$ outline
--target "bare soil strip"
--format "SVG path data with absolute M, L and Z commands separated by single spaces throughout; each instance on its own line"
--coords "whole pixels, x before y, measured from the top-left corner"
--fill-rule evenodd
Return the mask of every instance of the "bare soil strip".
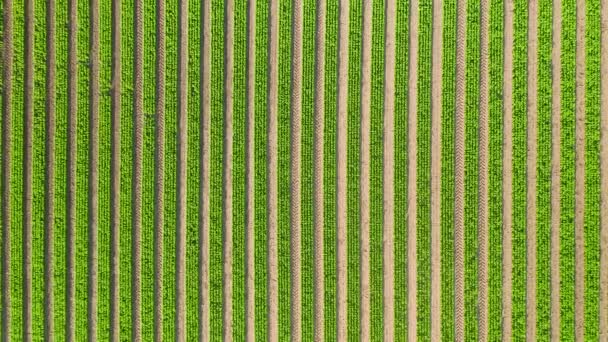
M 24 4 L 25 17 L 24 64 L 23 133 L 23 185 L 22 232 L 23 266 L 22 271 L 23 283 L 22 294 L 23 298 L 22 315 L 22 337 L 24 341 L 31 341 L 32 337 L 32 182 L 33 116 L 34 74 L 34 61 L 33 57 L 34 49 L 34 4 L 33 0 L 26 0 Z
M 68 0 L 68 7 L 68 87 L 67 91 L 68 103 L 67 151 L 66 200 L 66 301 L 66 312 L 65 335 L 67 342 L 75 342 L 75 253 L 76 249 L 75 244 L 76 212 L 76 165 L 78 92 L 77 88 L 78 80 L 77 37 L 77 25 L 78 21 L 77 14 L 77 0 Z
M 163 264 L 164 247 L 163 243 L 164 235 L 164 192 L 165 184 L 164 180 L 165 162 L 165 69 L 166 62 L 165 49 L 165 0 L 157 0 L 156 5 L 156 53 L 155 76 L 156 85 L 155 90 L 155 116 L 156 120 L 155 133 L 155 150 L 154 197 L 154 301 L 154 342 L 160 342 L 163 340 Z
M 360 334 L 360 341 L 367 341 L 371 339 L 370 304 L 371 293 L 370 280 L 370 151 L 371 117 L 370 113 L 371 105 L 371 67 L 372 21 L 373 13 L 372 0 L 364 0 L 362 11 L 362 34 L 361 75 L 361 98 L 360 155 L 360 201 L 359 205 L 360 225 Z
M 268 98 L 267 153 L 267 199 L 268 261 L 267 308 L 268 340 L 272 342 L 278 341 L 278 327 L 279 323 L 278 306 L 279 302 L 278 291 L 278 180 L 278 60 L 279 16 L 278 0 L 270 0 L 269 5 L 269 39 L 268 62 Z
M 443 3 L 439 0 L 434 0 L 433 5 L 432 63 L 431 98 L 431 216 L 430 220 L 431 228 L 431 341 L 441 341 L 441 217 L 441 148 L 442 86 L 442 82 L 443 8 Z
M 111 341 L 119 341 L 120 337 L 120 224 L 121 161 L 121 96 L 122 86 L 121 82 L 122 72 L 121 58 L 122 54 L 121 49 L 121 37 L 122 15 L 121 14 L 122 0 L 112 0 L 112 54 L 111 87 L 110 91 L 111 101 L 111 150 L 110 173 L 110 337 Z
M 503 291 L 502 295 L 503 315 L 502 319 L 503 333 L 502 337 L 504 341 L 510 341 L 512 334 L 512 254 L 513 250 L 512 245 L 512 228 L 513 198 L 512 193 L 513 181 L 512 177 L 513 173 L 513 158 L 512 154 L 513 148 L 512 134 L 513 126 L 513 63 L 514 41 L 514 5 L 513 0 L 506 0 L 504 4 L 504 58 L 503 101 L 504 130 L 503 151 L 503 255 Z
M 465 267 L 464 263 L 465 243 L 465 175 L 465 130 L 466 80 L 466 34 L 467 14 L 465 1 L 461 0 L 457 2 L 457 27 L 456 50 L 456 82 L 455 105 L 455 136 L 454 183 L 455 187 L 454 212 L 454 276 L 455 316 L 455 340 L 464 342 L 465 334 Z
M 2 173 L 1 184 L 1 193 L 2 247 L 2 261 L 1 300 L 2 342 L 10 342 L 11 314 L 10 280 L 11 272 L 11 219 L 11 191 L 10 187 L 11 181 L 11 167 L 12 155 L 11 151 L 12 145 L 11 137 L 12 133 L 12 100 L 13 56 L 13 0 L 3 0 L 3 5 L 2 66 L 2 148 L 1 169 Z
M 291 135 L 290 146 L 291 176 L 290 193 L 291 197 L 290 206 L 291 242 L 290 248 L 291 274 L 291 303 L 290 320 L 291 324 L 290 337 L 292 341 L 298 342 L 302 340 L 301 289 L 302 284 L 301 277 L 301 179 L 301 133 L 302 79 L 302 65 L 303 5 L 301 0 L 293 0 L 292 5 L 292 46 L 291 77 L 291 97 L 290 101 L 291 115 Z
M 536 340 L 536 293 L 537 283 L 536 269 L 537 265 L 536 246 L 536 212 L 537 203 L 536 199 L 537 171 L 537 142 L 538 130 L 537 126 L 538 106 L 537 94 L 538 88 L 538 4 L 537 0 L 531 0 L 528 4 L 528 66 L 527 75 L 528 79 L 527 90 L 527 184 L 526 235 L 527 267 L 526 290 L 526 334 L 527 340 L 531 341 Z
M 161 342 L 163 338 L 163 250 L 164 225 L 165 219 L 164 213 L 165 193 L 165 57 L 165 0 L 158 0 L 156 3 L 156 59 L 155 72 L 156 84 L 154 96 L 155 101 L 154 108 L 156 119 L 156 128 L 154 134 L 154 166 L 155 170 L 154 175 L 154 342 Z
M 585 272 L 584 268 L 585 264 L 584 212 L 585 200 L 585 102 L 585 60 L 586 56 L 585 41 L 585 30 L 586 2 L 583 0 L 577 0 L 576 23 L 576 36 L 577 40 L 576 49 L 576 110 L 575 133 L 576 144 L 575 149 L 575 339 L 578 341 L 584 341 L 584 297 L 585 288 L 584 284 Z
M 175 280 L 176 284 L 175 319 L 175 342 L 186 342 L 186 229 L 187 181 L 188 121 L 188 37 L 188 0 L 178 0 L 178 44 L 177 101 L 177 173 L 176 228 L 176 267 Z
M 336 141 L 337 147 L 336 156 L 337 160 L 336 171 L 336 253 L 336 318 L 337 340 L 344 341 L 347 337 L 347 220 L 347 131 L 348 79 L 348 55 L 349 33 L 349 0 L 340 0 L 338 8 L 338 67 L 337 84 L 337 114 Z
M 199 256 L 198 274 L 199 288 L 198 319 L 199 341 L 210 341 L 210 303 L 209 280 L 210 250 L 210 179 L 211 109 L 210 99 L 211 89 L 210 83 L 211 77 L 211 5 L 209 1 L 201 1 L 201 7 L 202 27 L 200 31 L 200 72 L 201 76 L 200 85 L 200 146 L 199 169 L 200 175 L 199 198 Z M 159 300 L 162 300 L 162 291 L 160 294 Z M 163 338 L 161 335 L 158 342 Z M 163 323 L 161 318 L 159 324 Z
M 416 241 L 417 237 L 417 181 L 416 177 L 417 159 L 417 114 L 418 78 L 417 65 L 418 67 L 419 15 L 418 0 L 411 0 L 410 5 L 409 40 L 408 93 L 408 197 L 408 206 L 407 213 L 408 219 L 407 254 L 408 310 L 408 341 L 417 341 L 417 245 Z
M 608 188 L 608 0 L 602 0 L 601 3 L 601 92 L 601 133 L 600 154 L 601 190 L 601 203 L 600 220 L 601 224 L 600 237 L 600 291 L 599 328 L 600 341 L 604 341 L 608 340 L 608 191 L 604 190 Z
M 394 258 L 394 162 L 395 145 L 394 141 L 395 73 L 395 51 L 396 35 L 395 31 L 396 15 L 395 0 L 388 0 L 385 4 L 385 58 L 384 87 L 384 109 L 383 154 L 383 267 L 383 307 L 384 341 L 393 341 L 394 337 Z
M 143 6 L 142 0 L 134 0 L 134 57 L 133 94 L 133 143 L 132 160 L 133 164 L 132 175 L 131 203 L 132 207 L 131 220 L 132 218 L 131 237 L 131 337 L 132 341 L 141 341 L 141 255 L 142 203 L 142 180 L 143 128 L 144 124 L 143 101 Z
M 89 341 L 97 341 L 98 303 L 98 226 L 99 176 L 98 172 L 99 162 L 99 100 L 100 90 L 99 85 L 100 63 L 99 0 L 90 0 L 89 5 L 89 99 L 89 153 L 88 166 L 89 172 L 88 181 L 88 285 L 87 319 L 88 323 L 87 335 Z
M 245 258 L 245 318 L 246 316 L 245 328 L 246 342 L 253 342 L 255 339 L 255 158 L 255 68 L 256 48 L 255 43 L 256 21 L 256 0 L 248 0 L 247 17 L 247 72 L 246 105 L 246 138 L 245 142 L 246 164 L 246 183 L 245 204 L 246 208 L 245 225 L 246 233 Z
M 55 40 L 56 36 L 55 19 L 55 0 L 47 0 L 46 7 L 46 98 L 45 102 L 46 122 L 45 173 L 45 203 L 44 224 L 45 228 L 44 247 L 44 261 L 45 267 L 44 278 L 45 282 L 44 305 L 44 337 L 46 341 L 54 341 L 54 336 L 54 225 L 55 213 L 54 215 L 55 197 L 55 126 L 56 106 L 55 95 L 56 87 L 55 83 L 56 65 L 56 55 Z
M 600 220 L 601 224 L 600 237 L 600 287 L 599 330 L 600 341 L 608 341 L 608 190 L 608 153 L 608 0 L 601 0 L 601 7 L 601 96 L 600 100 L 601 108 L 601 133 L 600 154 L 601 190 L 601 199 Z
M 156 53 L 155 76 L 156 85 L 155 90 L 155 150 L 154 197 L 154 301 L 154 342 L 161 342 L 163 338 L 163 265 L 164 246 L 163 244 L 164 234 L 164 190 L 165 184 L 164 180 L 165 160 L 165 82 L 165 65 L 166 61 L 165 50 L 165 0 L 158 0 L 156 3 Z
M 315 54 L 314 96 L 313 169 L 313 200 L 314 250 L 313 254 L 314 262 L 313 276 L 314 280 L 314 304 L 313 308 L 314 314 L 314 338 L 315 342 L 324 341 L 324 217 L 324 132 L 325 108 L 324 104 L 325 98 L 325 57 L 326 23 L 326 0 L 316 0 Z
M 560 239 L 561 201 L 560 197 L 561 179 L 560 169 L 561 165 L 561 53 L 561 32 L 562 28 L 561 9 L 561 1 L 553 1 L 553 15 L 552 30 L 553 34 L 552 55 L 552 153 L 551 176 L 551 210 L 551 341 L 560 341 L 560 284 L 561 280 L 560 271 Z
M 223 298 L 222 302 L 223 316 L 223 337 L 224 341 L 232 341 L 232 308 L 233 274 L 232 268 L 233 252 L 232 230 L 233 224 L 233 181 L 232 177 L 233 161 L 233 91 L 234 69 L 234 0 L 227 0 L 225 3 L 224 22 L 224 93 L 223 154 L 223 195 L 222 202 L 223 206 L 222 215 L 223 237 Z
M 489 108 L 489 23 L 490 12 L 489 0 L 480 0 L 480 31 L 480 57 L 479 104 L 479 162 L 478 187 L 479 194 L 478 221 L 478 308 L 478 340 L 483 342 L 487 341 L 489 332 L 488 305 L 489 300 L 488 281 L 489 229 Z

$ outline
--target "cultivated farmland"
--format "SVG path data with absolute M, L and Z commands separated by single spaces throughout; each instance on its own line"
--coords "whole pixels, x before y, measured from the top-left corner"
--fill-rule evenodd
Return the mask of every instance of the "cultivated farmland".
M 0 337 L 1 341 L 188 340 L 329 340 L 482 340 L 608 340 L 608 0 L 336 0 L 154 0 L 1 0 L 0 239 Z

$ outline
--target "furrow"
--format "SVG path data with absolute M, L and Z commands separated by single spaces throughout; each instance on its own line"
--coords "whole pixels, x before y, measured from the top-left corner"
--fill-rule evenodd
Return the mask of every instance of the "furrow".
M 121 157 L 120 153 L 121 149 L 121 94 L 122 86 L 121 81 L 122 71 L 121 56 L 122 58 L 121 44 L 122 16 L 121 14 L 122 0 L 112 0 L 112 60 L 111 83 L 111 132 L 110 191 L 110 341 L 119 341 L 120 337 L 120 244 L 120 201 L 121 187 L 120 183 Z
M 232 341 L 232 304 L 233 276 L 232 263 L 233 257 L 232 224 L 233 220 L 232 211 L 232 190 L 233 186 L 232 182 L 233 144 L 233 103 L 234 61 L 234 1 L 230 0 L 225 2 L 224 13 L 224 104 L 223 159 L 223 180 L 222 217 L 223 239 L 223 301 L 223 337 L 224 341 Z
M 537 261 L 537 240 L 536 236 L 537 224 L 537 145 L 538 129 L 537 125 L 538 107 L 537 95 L 538 91 L 538 1 L 533 0 L 528 2 L 528 38 L 527 99 L 527 194 L 526 221 L 526 248 L 527 256 L 526 260 L 527 266 L 526 289 L 526 338 L 531 341 L 536 339 L 536 313 L 537 277 L 536 273 Z
M 246 136 L 245 140 L 246 166 L 245 204 L 246 208 L 245 227 L 246 231 L 245 260 L 245 295 L 246 299 L 245 316 L 246 317 L 245 332 L 246 341 L 251 342 L 255 340 L 255 235 L 255 140 L 255 80 L 256 64 L 255 66 L 256 50 L 255 38 L 256 32 L 256 0 L 249 0 L 247 7 L 247 48 L 246 113 Z
M 513 188 L 513 133 L 513 85 L 514 29 L 514 5 L 513 0 L 505 0 L 504 5 L 504 64 L 503 95 L 504 134 L 503 141 L 503 233 L 503 258 L 502 263 L 503 271 L 502 294 L 503 311 L 502 316 L 502 335 L 503 341 L 511 340 L 512 332 L 512 289 L 513 247 L 512 242 L 513 220 L 513 198 L 512 194 Z
M 301 0 L 294 0 L 292 4 L 292 37 L 291 86 L 291 94 L 290 105 L 291 109 L 290 146 L 291 166 L 290 193 L 291 197 L 290 204 L 290 217 L 291 235 L 290 239 L 291 285 L 290 336 L 292 341 L 302 341 L 302 312 L 301 307 L 302 303 L 301 296 L 302 281 L 301 254 L 302 247 L 301 230 L 302 223 L 301 212 L 301 144 L 302 100 L 302 64 L 303 4 Z
M 132 208 L 131 217 L 131 286 L 131 341 L 141 341 L 141 241 L 142 219 L 142 177 L 144 114 L 143 109 L 143 66 L 143 4 L 142 0 L 135 0 L 134 5 L 134 32 L 133 67 L 133 128 L 132 161 L 131 204 Z
M 601 3 L 601 63 L 600 72 L 601 92 L 600 99 L 601 135 L 600 150 L 601 188 L 600 231 L 600 274 L 599 293 L 600 298 L 599 321 L 599 336 L 601 341 L 608 341 L 608 190 L 608 149 L 608 0 L 602 0 Z
M 46 122 L 45 173 L 45 235 L 44 239 L 45 247 L 44 255 L 45 273 L 44 305 L 45 319 L 44 336 L 46 341 L 51 341 L 55 340 L 54 327 L 54 231 L 55 209 L 55 140 L 56 130 L 55 126 L 56 116 L 56 100 L 55 96 L 56 86 L 56 50 L 55 41 L 56 37 L 55 20 L 55 0 L 47 0 L 46 23 L 46 67 L 47 71 L 46 80 L 46 102 L 45 100 Z
M 361 76 L 361 103 L 360 114 L 361 118 L 360 135 L 360 200 L 359 204 L 360 226 L 360 328 L 359 338 L 363 341 L 368 341 L 371 337 L 371 313 L 370 300 L 371 296 L 370 271 L 370 159 L 371 105 L 371 74 L 372 40 L 372 0 L 363 0 L 362 28 Z
M 455 187 L 454 194 L 454 271 L 455 321 L 455 340 L 464 342 L 465 334 L 465 221 L 465 133 L 466 77 L 466 32 L 467 8 L 465 0 L 458 0 L 457 5 L 456 72 L 455 106 L 454 143 L 454 183 Z
M 32 183 L 33 167 L 32 163 L 33 155 L 33 127 L 34 105 L 34 0 L 26 0 L 24 4 L 25 17 L 24 30 L 24 57 L 25 61 L 24 71 L 23 116 L 23 165 L 22 178 L 23 190 L 22 194 L 23 198 L 22 217 L 22 242 L 23 256 L 22 275 L 23 279 L 22 298 L 22 325 L 23 323 L 22 337 L 24 341 L 32 341 L 32 224 Z
M 75 243 L 76 221 L 76 187 L 77 175 L 76 177 L 77 142 L 78 82 L 77 43 L 77 23 L 78 19 L 77 14 L 77 0 L 70 0 L 68 4 L 69 19 L 68 26 L 68 103 L 67 154 L 66 167 L 67 171 L 66 180 L 66 255 L 66 316 L 65 335 L 66 341 L 71 342 L 75 341 L 76 303 L 76 279 L 75 275 L 76 263 L 76 247 Z
M 478 187 L 478 243 L 478 304 L 479 308 L 478 317 L 478 341 L 488 341 L 489 329 L 489 286 L 488 282 L 489 274 L 489 171 L 489 136 L 490 132 L 489 121 L 489 87 L 490 83 L 489 64 L 489 45 L 490 5 L 489 0 L 482 0 L 480 4 L 480 21 L 481 25 L 480 44 L 480 57 L 479 66 L 480 70 L 479 89 L 479 136 L 478 140 L 479 146 L 478 158 L 479 162 Z
M 348 54 L 349 32 L 349 0 L 340 0 L 338 8 L 338 65 L 337 87 L 336 156 L 336 279 L 336 326 L 337 332 L 336 339 L 341 341 L 347 339 L 347 234 L 346 230 L 347 224 L 347 117 L 348 81 Z
M 245 237 L 246 241 L 245 250 L 245 315 L 246 319 L 245 328 L 245 333 L 246 341 L 254 341 L 255 337 L 255 219 L 255 103 L 255 74 L 256 70 L 255 61 L 255 56 L 256 46 L 255 42 L 256 26 L 256 0 L 249 0 L 247 6 L 247 49 L 246 110 L 246 136 L 245 145 L 246 175 L 245 204 L 246 208 L 245 225 L 246 233 Z
M 99 0 L 90 0 L 88 5 L 89 13 L 89 133 L 88 176 L 88 245 L 87 254 L 88 258 L 87 305 L 87 336 L 89 341 L 97 341 L 98 333 L 98 230 L 99 184 L 99 101 L 100 92 L 99 85 L 100 56 L 99 31 Z
M 269 5 L 269 18 L 268 73 L 268 83 L 267 94 L 268 98 L 267 111 L 268 123 L 267 130 L 267 208 L 268 278 L 267 282 L 268 304 L 267 319 L 268 340 L 272 342 L 278 341 L 279 316 L 278 307 L 279 303 L 278 272 L 278 156 L 278 65 L 279 9 L 277 0 L 270 0 Z
M 586 16 L 586 1 L 582 0 L 577 0 L 576 5 L 576 85 L 575 144 L 575 210 L 574 214 L 575 230 L 574 234 L 575 252 L 575 301 L 574 305 L 575 317 L 575 339 L 578 341 L 583 341 L 585 336 L 585 323 L 584 319 L 585 305 L 585 286 L 584 282 L 585 276 L 585 239 L 584 235 L 585 227 L 584 216 L 585 208 L 585 126 L 586 122 L 585 118 L 586 84 L 586 65 L 585 61 L 586 53 L 586 46 L 585 42 L 586 26 L 585 20 Z
M 559 341 L 560 337 L 560 315 L 561 317 L 560 304 L 561 293 L 560 285 L 561 281 L 560 268 L 561 261 L 560 254 L 561 247 L 560 234 L 561 208 L 561 106 L 561 33 L 562 29 L 561 6 L 561 1 L 554 1 L 553 5 L 552 32 L 553 30 L 552 67 L 552 141 L 551 145 L 552 149 L 551 166 L 551 220 L 551 341 Z
M 407 256 L 408 269 L 407 273 L 408 291 L 408 340 L 413 341 L 417 340 L 417 176 L 417 118 L 418 110 L 417 106 L 418 92 L 418 74 L 417 70 L 418 64 L 419 9 L 418 0 L 411 0 L 410 4 L 409 39 L 409 50 L 408 97 L 408 157 L 408 201 Z
M 165 35 L 165 0 L 157 0 L 156 5 L 156 28 L 155 26 L 156 39 L 155 90 L 155 116 L 156 120 L 155 129 L 154 165 L 155 169 L 154 176 L 154 312 L 153 316 L 154 328 L 154 342 L 160 342 L 163 340 L 163 266 L 164 246 L 163 242 L 164 236 L 164 212 L 165 180 L 164 176 L 165 166 L 165 66 L 166 62 L 165 49 L 166 40 Z
M 324 341 L 324 276 L 324 160 L 325 96 L 325 51 L 326 29 L 326 0 L 316 0 L 315 52 L 314 103 L 314 138 L 313 157 L 313 207 L 314 243 L 314 269 L 313 273 L 314 281 L 314 320 L 313 325 L 315 341 Z
M 2 266 L 1 301 L 2 341 L 7 342 L 11 340 L 11 284 L 10 280 L 11 274 L 11 181 L 11 166 L 12 156 L 11 152 L 12 144 L 12 115 L 13 61 L 14 52 L 13 49 L 13 4 L 12 0 L 3 0 L 3 11 L 2 58 L 2 166 L 1 193 L 2 243 Z
M 443 1 L 435 0 L 433 4 L 432 52 L 431 91 L 431 174 L 430 182 L 431 194 L 430 220 L 431 230 L 431 320 L 431 341 L 441 341 L 441 151 L 442 83 L 443 15 Z
M 210 1 L 201 1 L 201 8 L 202 28 L 200 32 L 200 53 L 201 57 L 200 64 L 200 131 L 200 141 L 199 170 L 200 174 L 199 197 L 200 204 L 199 211 L 199 262 L 198 269 L 199 291 L 198 316 L 199 341 L 207 341 L 211 340 L 210 319 L 210 274 L 209 270 L 210 264 L 210 199 L 211 151 L 210 147 L 211 141 L 211 18 L 211 6 Z
M 187 97 L 188 93 L 188 0 L 180 0 L 178 4 L 178 39 L 177 92 L 177 156 L 176 175 L 177 179 L 176 190 L 176 247 L 175 262 L 176 266 L 175 279 L 175 340 L 179 342 L 186 342 L 186 233 L 187 223 L 186 218 L 187 180 L 188 122 L 188 101 Z
M 395 78 L 396 10 L 394 0 L 386 0 L 385 5 L 385 40 L 384 103 L 383 162 L 383 193 L 384 197 L 383 216 L 383 307 L 384 341 L 394 341 L 394 232 L 394 183 L 395 149 L 394 136 Z

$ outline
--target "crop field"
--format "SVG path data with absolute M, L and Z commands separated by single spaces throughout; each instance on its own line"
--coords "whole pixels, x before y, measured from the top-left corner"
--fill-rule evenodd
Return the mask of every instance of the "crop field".
M 608 341 L 608 0 L 246 0 L 2 0 L 0 28 L 1 77 L 0 202 L 0 341 L 162 341 L 167 340 L 352 341 L 477 341 Z

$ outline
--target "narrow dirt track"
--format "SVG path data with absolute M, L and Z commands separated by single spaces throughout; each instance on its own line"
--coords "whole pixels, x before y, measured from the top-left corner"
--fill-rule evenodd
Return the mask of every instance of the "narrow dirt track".
M 210 161 L 211 131 L 211 84 L 211 5 L 209 1 L 202 1 L 201 6 L 202 29 L 200 35 L 201 48 L 200 72 L 201 76 L 200 83 L 200 151 L 199 170 L 200 174 L 199 197 L 199 251 L 198 279 L 199 285 L 198 321 L 199 339 L 203 341 L 209 341 L 211 337 L 210 326 L 210 291 L 209 287 L 210 243 L 210 181 L 211 165 Z
M 45 197 L 44 220 L 45 231 L 44 240 L 44 263 L 45 267 L 44 276 L 44 337 L 46 341 L 53 341 L 55 337 L 54 312 L 54 275 L 55 269 L 54 264 L 55 190 L 55 172 L 56 98 L 56 52 L 55 41 L 56 37 L 55 16 L 55 0 L 47 0 L 46 23 L 46 69 L 45 104 L 46 119 L 45 126 L 45 137 L 46 141 L 45 152 Z
M 165 48 L 166 43 L 165 30 L 165 0 L 156 0 L 156 19 L 155 31 L 157 40 L 156 44 L 155 79 L 156 84 L 155 89 L 155 117 L 156 121 L 154 143 L 154 223 L 154 311 L 153 315 L 154 325 L 154 342 L 160 342 L 163 340 L 163 314 L 164 310 L 163 299 L 163 287 L 164 227 L 164 212 L 165 180 L 164 176 L 165 170 L 165 67 L 166 63 Z
M 488 287 L 489 271 L 489 168 L 489 89 L 490 78 L 489 69 L 489 60 L 490 4 L 489 0 L 481 0 L 480 5 L 480 59 L 479 66 L 480 70 L 479 93 L 479 172 L 478 189 L 479 193 L 478 222 L 478 310 L 478 340 L 484 342 L 488 340 L 489 312 L 489 291 Z
M 408 203 L 407 214 L 408 218 L 407 227 L 407 255 L 408 311 L 408 341 L 417 341 L 417 242 L 417 148 L 417 119 L 418 73 L 417 69 L 418 65 L 419 15 L 418 0 L 412 0 L 410 3 L 409 36 L 408 97 L 408 157 L 408 195 L 407 199 Z
M 360 158 L 359 162 L 360 180 L 360 200 L 359 204 L 360 226 L 360 328 L 359 336 L 361 341 L 368 341 L 371 337 L 371 309 L 370 302 L 371 298 L 370 269 L 370 166 L 371 104 L 371 59 L 372 51 L 371 47 L 372 41 L 372 0 L 363 0 L 362 27 L 361 77 L 360 89 L 361 93 L 360 114 L 361 119 L 360 134 Z
M 68 88 L 67 95 L 68 99 L 67 122 L 67 151 L 66 194 L 66 299 L 66 312 L 65 335 L 67 342 L 75 342 L 76 301 L 75 303 L 76 287 L 76 276 L 75 271 L 76 260 L 75 256 L 76 248 L 75 242 L 76 234 L 76 162 L 77 157 L 76 153 L 77 147 L 78 75 L 77 50 L 77 27 L 78 23 L 77 10 L 78 5 L 77 0 L 68 0 L 68 13 L 69 17 L 68 28 Z
M 132 207 L 131 218 L 131 320 L 131 341 L 141 341 L 142 326 L 141 317 L 141 245 L 142 223 L 142 174 L 143 152 L 144 108 L 143 104 L 144 98 L 143 70 L 144 64 L 143 29 L 143 0 L 134 0 L 134 26 L 133 73 L 133 133 L 132 176 L 131 203 Z
M 601 96 L 600 101 L 601 129 L 600 156 L 601 189 L 608 189 L 608 0 L 602 0 L 601 5 Z M 599 327 L 599 332 L 600 340 L 604 341 L 608 340 L 608 191 L 601 191 L 600 228 L 600 282 L 599 286 L 600 294 Z
M 224 108 L 223 137 L 223 165 L 222 169 L 223 175 L 222 219 L 223 243 L 223 255 L 222 259 L 223 265 L 223 295 L 222 300 L 223 326 L 223 341 L 231 341 L 233 336 L 233 305 L 232 301 L 233 289 L 233 272 L 232 268 L 233 258 L 233 239 L 232 235 L 233 223 L 233 181 L 232 177 L 233 167 L 233 113 L 234 99 L 233 101 L 234 81 L 234 0 L 228 0 L 225 2 L 224 25 L 224 94 L 223 104 Z
M 324 156 L 325 85 L 325 52 L 326 30 L 326 0 L 316 0 L 315 55 L 314 96 L 313 169 L 313 216 L 314 234 L 313 238 L 314 250 L 314 268 L 313 272 L 314 284 L 313 329 L 315 342 L 324 341 L 324 263 Z
M 188 130 L 188 41 L 188 0 L 179 0 L 178 5 L 178 54 L 177 77 L 177 177 L 176 220 L 176 230 L 175 261 L 176 265 L 175 282 L 175 342 L 186 342 L 186 238 L 187 172 Z
M 560 341 L 560 285 L 561 281 L 560 270 L 560 237 L 561 203 L 560 193 L 561 177 L 561 80 L 561 37 L 562 25 L 561 12 L 561 1 L 553 1 L 553 10 L 552 29 L 553 33 L 552 56 L 552 139 L 551 189 L 551 341 Z
M 527 193 L 526 226 L 527 273 L 526 282 L 526 338 L 530 341 L 536 340 L 536 310 L 537 278 L 536 274 L 537 260 L 537 240 L 536 236 L 537 208 L 537 158 L 538 153 L 537 149 L 538 129 L 537 125 L 538 109 L 538 15 L 538 0 L 530 0 L 528 4 L 528 52 L 527 113 Z
M 575 337 L 576 341 L 583 341 L 585 336 L 585 241 L 584 235 L 585 225 L 584 215 L 585 209 L 585 112 L 586 63 L 585 62 L 586 55 L 585 42 L 585 28 L 586 2 L 583 0 L 577 0 L 576 23 L 576 90 L 575 155 L 575 211 L 574 215 L 575 229 Z
M 456 70 L 455 74 L 456 82 L 455 96 L 454 151 L 454 221 L 454 274 L 455 340 L 464 342 L 465 336 L 465 239 L 465 139 L 466 135 L 465 126 L 466 115 L 465 111 L 466 99 L 466 30 L 467 10 L 465 1 L 458 0 L 457 7 Z
M 23 260 L 22 271 L 23 284 L 22 293 L 22 320 L 23 324 L 22 337 L 23 341 L 32 341 L 32 203 L 33 145 L 34 87 L 34 4 L 33 0 L 26 0 L 24 4 L 25 19 L 24 62 L 23 124 L 23 180 L 22 243 Z
M 513 198 L 512 194 L 513 188 L 513 138 L 512 134 L 513 128 L 513 63 L 514 41 L 514 5 L 513 0 L 506 0 L 504 4 L 504 46 L 503 113 L 504 118 L 503 163 L 503 257 L 502 263 L 503 271 L 502 294 L 503 315 L 502 320 L 502 335 L 503 341 L 510 341 L 512 334 L 512 263 L 513 257 L 512 234 L 513 218 L 512 220 L 513 206 Z
M 292 341 L 297 342 L 302 340 L 302 266 L 301 256 L 302 246 L 301 229 L 302 225 L 301 210 L 301 137 L 302 108 L 302 67 L 303 53 L 302 49 L 303 21 L 303 3 L 299 0 L 293 0 L 292 5 L 292 38 L 291 85 L 291 95 L 290 102 L 291 114 L 290 131 L 291 135 L 290 140 L 290 170 L 291 174 L 290 183 L 290 231 L 290 253 L 291 281 L 290 337 Z
M 90 0 L 89 5 L 89 108 L 89 125 L 88 186 L 88 251 L 87 314 L 87 333 L 88 341 L 97 341 L 98 335 L 98 242 L 99 196 L 99 116 L 100 88 L 99 84 L 100 68 L 100 44 L 99 21 L 99 0 Z
M 395 0 L 388 0 L 385 4 L 385 40 L 384 103 L 383 164 L 383 269 L 383 305 L 384 341 L 394 341 L 395 324 L 394 320 L 395 310 L 394 267 L 394 230 L 395 210 L 394 206 L 395 160 L 394 124 L 395 118 L 395 75 L 396 15 Z
M 338 7 L 338 30 L 337 93 L 336 162 L 336 268 L 336 339 L 340 341 L 346 340 L 347 336 L 347 262 L 347 152 L 348 80 L 348 65 L 349 25 L 349 0 L 340 0 Z
M 246 118 L 246 139 L 245 143 L 246 163 L 245 208 L 246 206 L 245 227 L 246 231 L 245 260 L 245 338 L 247 342 L 253 342 L 255 339 L 255 168 L 255 77 L 256 65 L 255 67 L 256 46 L 255 42 L 256 28 L 256 0 L 249 0 L 247 7 L 247 59 Z
M 270 0 L 269 7 L 268 73 L 267 104 L 267 140 L 267 213 L 268 255 L 267 311 L 267 325 L 268 341 L 273 342 L 278 341 L 279 314 L 278 309 L 279 304 L 278 263 L 278 75 L 279 15 L 278 0 Z
M 122 0 L 112 0 L 112 47 L 111 86 L 110 94 L 111 100 L 111 117 L 110 186 L 110 341 L 120 341 L 120 229 L 120 225 L 121 161 L 121 118 L 122 64 L 121 60 L 122 56 L 121 44 L 122 38 L 121 34 L 122 20 Z
M 2 67 L 2 147 L 1 169 L 2 173 L 1 186 L 2 253 L 2 266 L 1 300 L 2 342 L 10 342 L 11 324 L 11 299 L 10 292 L 11 284 L 10 280 L 11 274 L 11 221 L 10 217 L 11 211 L 11 179 L 12 143 L 11 139 L 12 131 L 12 113 L 13 59 L 14 53 L 13 48 L 13 4 L 12 0 L 3 0 L 3 4 Z
M 433 1 L 432 55 L 431 104 L 431 203 L 430 211 L 431 239 L 431 330 L 431 341 L 441 341 L 441 218 L 441 137 L 442 131 L 441 127 L 442 107 L 442 75 L 443 71 L 442 64 L 443 36 L 443 2 L 439 0 Z

